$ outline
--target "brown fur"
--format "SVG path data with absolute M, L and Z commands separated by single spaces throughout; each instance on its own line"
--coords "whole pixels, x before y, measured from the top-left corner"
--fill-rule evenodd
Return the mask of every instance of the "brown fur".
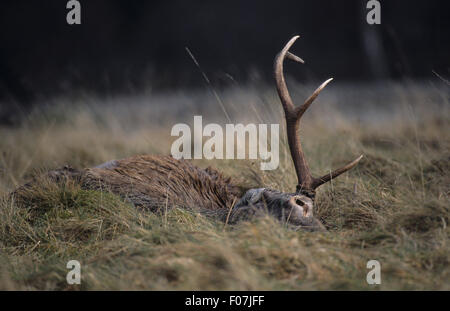
M 219 172 L 211 168 L 203 169 L 194 166 L 191 162 L 184 160 L 177 160 L 168 156 L 162 156 L 140 155 L 117 161 L 109 168 L 95 168 L 85 169 L 81 179 L 83 187 L 91 189 L 106 189 L 127 199 L 137 206 L 151 209 L 162 204 L 177 205 L 188 207 L 200 207 L 212 210 L 230 208 L 240 195 L 238 187 L 231 185 L 231 178 L 226 178 Z
M 81 184 L 83 189 L 109 191 L 120 196 L 138 207 L 154 211 L 162 207 L 174 205 L 189 208 L 199 208 L 212 211 L 227 210 L 238 201 L 242 193 L 239 188 L 231 183 L 231 178 L 227 178 L 217 171 L 211 168 L 202 169 L 185 160 L 177 160 L 169 156 L 140 155 L 120 160 L 109 162 L 98 167 L 76 170 L 69 167 L 51 171 L 47 174 L 50 179 L 58 183 L 70 180 Z M 39 181 L 35 180 L 15 190 L 13 194 L 18 199 L 27 197 L 27 190 Z
M 68 167 L 48 172 L 47 176 L 56 183 L 63 184 L 69 181 L 79 183 L 83 189 L 105 191 L 109 191 L 130 202 L 137 207 L 155 212 L 163 208 L 179 207 L 198 210 L 204 214 L 232 223 L 258 215 L 262 215 L 267 212 L 283 222 L 287 222 L 308 230 L 324 230 L 323 226 L 313 216 L 313 201 L 309 198 L 300 194 L 292 193 L 285 193 L 265 188 L 251 189 L 244 193 L 243 189 L 232 183 L 230 178 L 225 177 L 215 169 L 210 168 L 204 169 L 195 166 L 188 160 L 177 160 L 168 156 L 161 156 L 141 155 L 119 160 L 111 161 L 96 167 L 77 170 Z M 17 200 L 26 203 L 30 196 L 29 190 L 38 183 L 39 179 L 18 188 L 13 194 Z

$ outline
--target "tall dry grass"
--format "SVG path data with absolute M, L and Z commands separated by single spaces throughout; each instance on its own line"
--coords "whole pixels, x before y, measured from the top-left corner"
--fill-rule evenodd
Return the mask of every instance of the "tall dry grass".
M 208 290 L 401 289 L 450 289 L 449 246 L 450 136 L 448 89 L 421 85 L 397 85 L 343 86 L 330 87 L 317 101 L 305 117 L 301 130 L 304 148 L 313 171 L 320 174 L 361 153 L 366 155 L 358 167 L 319 190 L 315 212 L 329 230 L 325 233 L 294 232 L 269 217 L 229 226 L 190 211 L 172 208 L 161 214 L 139 212 L 129 204 L 109 193 L 82 190 L 77 184 L 57 185 L 43 181 L 36 189 L 26 208 L 21 208 L 6 194 L 40 172 L 68 164 L 78 168 L 92 166 L 108 160 L 144 153 L 169 154 L 171 141 L 170 128 L 176 122 L 192 123 L 194 114 L 204 115 L 204 123 L 227 122 L 211 93 L 174 94 L 98 100 L 91 96 L 74 99 L 57 99 L 29 115 L 19 128 L 0 128 L 0 289 L 93 289 Z M 196 161 L 199 166 L 213 165 L 240 183 L 292 191 L 295 185 L 295 176 L 284 139 L 280 149 L 280 167 L 273 171 L 260 172 L 257 161 L 239 160 Z M 273 91 L 242 88 L 220 93 L 221 99 L 234 123 L 243 122 L 269 123 L 282 121 L 282 113 Z M 376 259 L 381 263 L 382 285 L 376 286 L 366 284 L 367 260 Z M 73 258 L 81 262 L 82 282 L 80 286 L 68 285 L 66 263 Z M 303 99 L 314 87 L 293 86 L 293 96 Z

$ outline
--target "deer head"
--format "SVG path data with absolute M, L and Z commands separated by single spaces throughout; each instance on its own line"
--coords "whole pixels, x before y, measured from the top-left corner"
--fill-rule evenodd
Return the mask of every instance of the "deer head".
M 301 63 L 305 63 L 301 58 L 288 51 L 300 36 L 294 36 L 285 46 L 276 57 L 274 63 L 274 75 L 276 82 L 277 89 L 285 115 L 288 142 L 298 181 L 295 193 L 284 193 L 279 191 L 263 188 L 249 190 L 240 200 L 237 204 L 233 213 L 233 216 L 241 215 L 256 214 L 263 210 L 267 210 L 271 214 L 281 220 L 297 226 L 312 230 L 324 230 L 323 226 L 318 220 L 314 218 L 314 205 L 316 190 L 317 188 L 335 178 L 354 167 L 362 159 L 362 155 L 357 158 L 348 164 L 332 172 L 319 177 L 312 176 L 301 146 L 300 137 L 298 133 L 301 118 L 309 107 L 328 83 L 332 81 L 331 78 L 322 83 L 304 103 L 298 107 L 294 106 L 293 102 L 289 94 L 284 76 L 283 65 L 285 58 Z

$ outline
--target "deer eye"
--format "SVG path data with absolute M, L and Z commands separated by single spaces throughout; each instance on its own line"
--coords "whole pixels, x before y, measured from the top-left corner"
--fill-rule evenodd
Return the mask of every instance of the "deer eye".
M 295 202 L 297 205 L 302 206 L 305 204 L 304 202 L 299 199 L 296 199 Z

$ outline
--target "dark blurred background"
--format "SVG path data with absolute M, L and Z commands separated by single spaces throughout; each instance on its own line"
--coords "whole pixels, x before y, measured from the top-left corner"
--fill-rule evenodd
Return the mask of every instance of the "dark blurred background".
M 155 91 L 170 89 L 204 87 L 205 81 L 185 48 L 189 48 L 214 86 L 219 88 L 234 83 L 244 84 L 253 80 L 263 82 L 272 80 L 272 61 L 276 53 L 293 34 L 302 36 L 293 50 L 307 62 L 303 70 L 288 71 L 298 80 L 320 80 L 332 76 L 342 81 L 351 80 L 366 81 L 396 79 L 421 79 L 433 76 L 432 70 L 448 78 L 450 63 L 449 17 L 450 7 L 448 0 L 381 1 L 381 25 L 366 24 L 367 0 L 334 1 L 330 0 L 256 1 L 207 1 L 181 0 L 169 1 L 81 0 L 82 25 L 70 25 L 66 24 L 66 0 L 2 0 L 0 7 L 0 103 L 12 107 L 12 103 L 26 106 L 38 99 L 82 90 L 99 94 L 128 93 L 150 88 Z

